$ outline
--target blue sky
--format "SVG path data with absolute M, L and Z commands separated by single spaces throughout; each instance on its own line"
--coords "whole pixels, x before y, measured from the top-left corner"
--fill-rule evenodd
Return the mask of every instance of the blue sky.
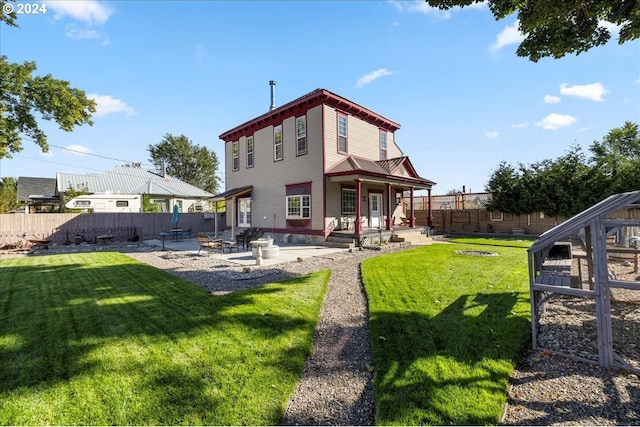
M 37 61 L 37 75 L 51 74 L 83 90 L 99 103 L 93 126 L 82 126 L 69 133 L 59 130 L 54 123 L 42 122 L 52 148 L 44 155 L 32 141 L 23 140 L 23 151 L 0 161 L 0 176 L 26 176 L 55 177 L 55 172 L 86 173 L 105 171 L 126 162 L 140 162 L 150 167 L 148 146 L 160 142 L 164 134 L 185 135 L 196 144 L 206 146 L 217 153 L 223 175 L 224 147 L 218 135 L 267 111 L 270 104 L 269 80 L 276 80 L 276 105 L 283 104 L 317 88 L 325 88 L 401 124 L 395 139 L 421 176 L 437 182 L 433 194 L 443 194 L 451 190 L 483 191 L 489 177 L 501 161 L 529 164 L 563 155 L 575 143 L 587 150 L 589 145 L 628 120 L 640 123 L 640 40 L 619 45 L 616 36 L 606 45 L 576 56 L 532 62 L 514 55 L 520 38 L 515 15 L 496 22 L 486 5 L 443 12 L 428 7 L 420 1 L 82 1 L 38 1 L 47 8 L 45 13 L 19 15 L 17 29 L 0 26 L 0 52 L 12 62 Z

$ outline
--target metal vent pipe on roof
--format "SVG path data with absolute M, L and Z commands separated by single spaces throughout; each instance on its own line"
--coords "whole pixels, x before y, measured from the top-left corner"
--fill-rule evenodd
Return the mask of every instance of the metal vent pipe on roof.
M 270 80 L 269 83 L 270 87 L 271 99 L 270 111 L 276 110 L 275 109 L 275 87 L 276 83 L 274 80 Z

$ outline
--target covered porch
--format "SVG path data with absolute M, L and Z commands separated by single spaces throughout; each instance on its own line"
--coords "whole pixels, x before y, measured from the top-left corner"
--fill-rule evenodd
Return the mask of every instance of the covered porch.
M 395 227 L 401 226 L 411 229 L 417 227 L 413 204 L 414 192 L 420 190 L 427 190 L 430 199 L 433 181 L 418 176 L 407 157 L 378 161 L 374 161 L 349 156 L 325 174 L 326 203 L 325 208 L 325 228 L 327 233 L 353 234 L 360 241 L 362 236 L 384 232 L 388 236 Z M 410 203 L 406 211 L 402 205 L 406 195 Z M 429 203 L 427 225 L 431 224 L 431 206 Z

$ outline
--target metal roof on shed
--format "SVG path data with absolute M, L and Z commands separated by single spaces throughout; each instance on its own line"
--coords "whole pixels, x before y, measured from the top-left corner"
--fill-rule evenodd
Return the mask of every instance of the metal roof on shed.
M 193 198 L 207 198 L 213 195 L 208 192 L 169 175 L 163 175 L 156 171 L 143 169 L 138 167 L 121 166 L 100 174 L 79 174 L 57 173 L 56 178 L 58 192 L 65 192 L 71 186 L 78 191 L 87 187 L 91 193 L 140 194 L 147 193 L 152 195 L 167 196 L 177 196 Z

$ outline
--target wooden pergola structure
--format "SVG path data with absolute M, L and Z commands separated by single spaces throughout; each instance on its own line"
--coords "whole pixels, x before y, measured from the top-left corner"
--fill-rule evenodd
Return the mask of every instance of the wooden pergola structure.
M 640 369 L 629 365 L 614 351 L 611 315 L 611 289 L 618 288 L 640 290 L 640 282 L 618 280 L 610 273 L 609 262 L 621 253 L 634 259 L 637 272 L 637 258 L 639 253 L 638 236 L 630 236 L 640 225 L 640 191 L 616 194 L 609 197 L 553 228 L 541 235 L 528 250 L 530 291 L 532 323 L 532 349 L 549 351 L 556 354 L 574 359 L 593 363 L 594 361 L 576 356 L 564 351 L 557 351 L 539 346 L 540 321 L 545 312 L 547 302 L 552 298 L 559 295 L 567 295 L 595 300 L 597 332 L 598 364 L 603 367 L 616 367 L 640 373 Z M 570 240 L 578 236 L 581 242 L 583 251 L 566 251 L 558 250 Z M 583 279 L 586 272 L 587 278 L 585 287 Z M 586 271 L 581 268 L 586 260 Z

